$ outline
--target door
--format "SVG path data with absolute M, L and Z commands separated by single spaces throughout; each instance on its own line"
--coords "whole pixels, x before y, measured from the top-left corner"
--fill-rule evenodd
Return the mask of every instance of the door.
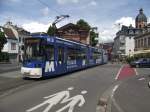
M 65 50 L 63 46 L 58 46 L 57 51 L 58 51 L 57 54 L 57 58 L 58 56 L 57 61 L 57 66 L 58 74 L 60 74 L 65 73 L 66 69 L 65 71 Z

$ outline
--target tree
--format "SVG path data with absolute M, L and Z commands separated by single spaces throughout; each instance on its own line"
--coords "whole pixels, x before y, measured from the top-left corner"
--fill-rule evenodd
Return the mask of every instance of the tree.
M 54 27 L 50 25 L 50 27 L 48 29 L 47 34 L 50 36 L 54 36 L 56 34 L 57 28 Z
M 80 28 L 88 30 L 90 30 L 91 27 L 87 22 L 82 19 L 79 19 L 81 20 L 77 21 L 76 25 Z
M 98 42 L 99 41 L 95 39 L 98 37 L 98 34 L 93 30 L 97 27 L 91 27 L 89 24 L 89 23 L 82 19 L 79 20 L 79 22 L 78 20 L 76 24 L 79 28 L 87 30 L 90 32 L 90 45 L 92 46 L 96 46 L 96 45 Z
M 93 31 L 90 31 L 90 45 L 92 46 L 96 46 L 98 42 L 99 41 L 95 39 L 98 37 L 98 34 Z
M 0 31 L 0 54 L 4 46 L 5 43 L 6 45 L 7 41 L 7 40 L 4 34 L 5 33 L 1 31 L 1 28 Z

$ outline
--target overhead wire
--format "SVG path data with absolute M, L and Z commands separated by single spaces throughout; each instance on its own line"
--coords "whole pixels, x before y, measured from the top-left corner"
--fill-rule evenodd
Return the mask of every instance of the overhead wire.
M 40 0 L 37 0 L 38 2 L 52 10 L 58 14 L 61 15 L 58 11 L 50 7 L 49 6 L 49 5 L 44 2 Z

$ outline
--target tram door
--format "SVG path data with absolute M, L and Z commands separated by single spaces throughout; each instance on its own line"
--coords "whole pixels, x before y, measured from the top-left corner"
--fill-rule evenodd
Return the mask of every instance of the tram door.
M 57 60 L 58 58 L 58 64 L 57 68 L 59 73 L 64 73 L 65 71 L 65 57 L 64 59 L 65 55 L 64 48 L 63 46 L 58 46 L 58 53 L 57 51 L 58 55 L 56 56 L 58 56 Z

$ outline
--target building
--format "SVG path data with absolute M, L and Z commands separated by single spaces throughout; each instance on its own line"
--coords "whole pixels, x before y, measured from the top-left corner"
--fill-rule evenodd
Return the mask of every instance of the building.
M 142 32 L 142 30 L 137 28 L 132 27 L 132 25 L 131 25 L 128 27 L 123 25 L 121 29 L 121 30 L 116 33 L 116 37 L 114 39 L 113 54 L 117 56 L 115 57 L 119 57 L 122 58 L 120 57 L 132 56 L 134 53 L 135 44 L 134 43 L 134 37 Z
M 89 46 L 90 42 L 90 31 L 85 29 L 79 28 L 77 25 L 70 23 L 68 24 L 67 24 L 59 28 L 58 27 L 57 35 L 65 39 L 71 40 L 79 42 L 86 44 L 88 44 Z
M 139 29 L 146 27 L 144 26 L 147 26 L 147 18 L 143 12 L 143 9 L 141 9 L 140 8 L 139 13 L 136 18 L 135 21 L 136 28 L 140 28 Z
M 18 42 L 18 46 L 17 50 L 18 48 L 18 53 L 17 58 L 18 58 L 17 62 L 21 62 L 23 59 L 22 54 L 23 56 L 23 52 L 22 49 L 21 49 L 24 44 L 24 39 L 29 37 L 30 33 L 30 32 L 27 31 L 22 28 L 17 26 L 18 25 L 13 25 L 12 22 L 9 21 L 5 23 L 7 24 L 4 25 L 4 28 L 10 29 L 13 33 Z
M 18 41 L 15 35 L 11 29 L 2 27 L 1 28 L 4 33 L 6 38 L 7 38 L 7 42 L 4 46 L 2 50 L 2 52 L 7 52 L 9 54 L 9 58 L 10 62 L 13 62 L 11 63 L 19 61 L 18 60 L 18 47 L 19 49 Z
M 148 25 L 147 20 L 147 18 L 143 12 L 143 9 L 140 9 L 140 11 L 137 17 L 136 18 L 136 24 L 137 22 L 136 26 L 140 28 L 142 28 L 142 32 L 139 36 L 138 34 L 134 39 L 135 39 L 135 54 L 134 52 L 135 56 L 137 54 L 150 54 L 150 22 Z
M 135 39 L 135 53 L 133 54 L 150 54 L 150 24 L 148 24 L 148 25 L 144 27 L 143 32 L 142 34 L 137 36 L 133 39 Z
M 139 13 L 136 17 L 135 21 L 135 25 L 136 25 L 134 29 L 131 24 L 128 28 L 128 26 L 122 26 L 121 30 L 116 33 L 116 36 L 114 40 L 114 44 L 113 51 L 116 56 L 119 57 L 133 56 L 135 51 L 135 47 L 137 47 L 137 40 L 135 43 L 135 39 L 134 41 L 135 37 L 137 37 L 139 35 L 144 34 L 142 33 L 147 32 L 149 26 L 147 26 L 147 18 L 144 13 L 142 8 L 141 10 L 140 8 Z
M 102 45 L 102 43 L 97 46 L 98 47 L 102 48 L 107 51 L 108 56 L 108 60 L 111 60 L 112 59 L 112 55 L 113 45 L 115 43 L 112 42 L 108 42 L 110 43 L 103 43 Z

